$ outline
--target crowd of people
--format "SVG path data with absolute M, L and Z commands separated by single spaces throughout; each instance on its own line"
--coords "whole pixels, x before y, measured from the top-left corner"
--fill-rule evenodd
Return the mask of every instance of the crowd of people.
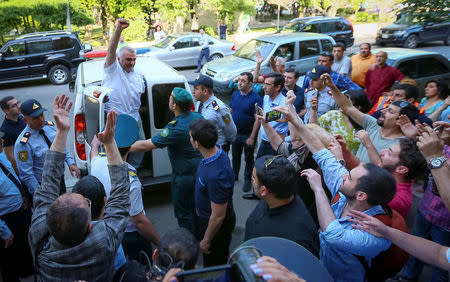
M 246 200 L 260 200 L 245 222 L 245 241 L 266 236 L 288 239 L 303 247 L 318 258 L 335 281 L 365 281 L 377 278 L 404 281 L 418 279 L 425 262 L 433 265 L 432 281 L 447 281 L 450 268 L 450 135 L 448 86 L 439 81 L 428 81 L 422 101 L 416 82 L 386 64 L 387 54 L 381 51 L 372 55 L 369 43 L 360 44 L 360 53 L 350 58 L 343 55 L 346 46 L 336 43 L 332 53 L 320 54 L 317 64 L 298 86 L 299 73 L 294 69 L 272 61 L 273 72 L 260 76 L 259 71 L 262 59 L 258 53 L 255 71 L 241 73 L 229 86 L 235 90 L 228 106 L 213 94 L 213 79 L 204 75 L 191 82 L 193 95 L 183 88 L 174 88 L 169 96 L 169 109 L 175 116 L 158 135 L 146 140 L 139 112 L 141 95 L 145 90 L 143 76 L 135 69 L 136 51 L 127 46 L 117 49 L 122 31 L 130 25 L 127 20 L 119 19 L 108 48 L 102 85 L 113 89 L 106 104 L 106 126 L 90 143 L 91 175 L 81 177 L 69 193 L 64 184 L 64 162 L 74 176 L 80 177 L 80 172 L 66 148 L 71 121 L 69 115 L 72 104 L 67 96 L 55 97 L 52 114 L 55 122 L 45 121 L 43 106 L 33 98 L 21 104 L 12 96 L 2 98 L 0 105 L 6 116 L 0 131 L 0 235 L 3 244 L 0 249 L 0 262 L 3 281 L 19 281 L 19 277 L 34 274 L 37 281 L 138 281 L 131 263 L 146 264 L 146 256 L 157 270 L 144 273 L 144 281 L 175 281 L 178 271 L 194 269 L 201 253 L 204 267 L 226 264 L 237 215 L 233 198 L 234 186 L 240 175 L 242 152 L 245 163 L 242 191 Z M 161 236 L 146 216 L 141 195 L 142 185 L 137 174 L 144 152 L 167 147 L 172 166 L 171 191 L 174 213 L 180 228 Z M 274 258 L 262 257 L 251 268 L 254 274 L 268 281 L 303 281 L 300 276 L 284 267 Z M 407 232 L 405 221 L 410 214 L 415 183 L 423 192 L 411 234 Z M 410 255 L 394 262 L 393 253 Z M 385 267 L 375 269 L 381 260 Z

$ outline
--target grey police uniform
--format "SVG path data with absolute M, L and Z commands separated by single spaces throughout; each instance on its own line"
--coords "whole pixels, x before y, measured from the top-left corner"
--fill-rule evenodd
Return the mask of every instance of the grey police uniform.
M 218 130 L 218 139 L 217 144 L 222 146 L 227 144 L 231 144 L 235 140 L 237 131 L 236 127 L 232 118 L 230 110 L 226 104 L 213 95 L 203 103 L 199 102 L 196 103 L 196 109 L 204 118 L 212 121 L 215 123 Z
M 304 122 L 308 124 L 311 107 L 311 99 L 317 94 L 318 98 L 317 119 L 323 114 L 331 110 L 337 110 L 338 106 L 332 96 L 331 90 L 327 87 L 323 88 L 320 92 L 313 88 L 306 89 L 305 94 L 305 105 L 307 112 L 304 117 Z

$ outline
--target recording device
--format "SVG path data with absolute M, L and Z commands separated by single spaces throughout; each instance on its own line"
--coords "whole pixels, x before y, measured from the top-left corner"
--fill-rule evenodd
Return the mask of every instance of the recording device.
M 254 105 L 255 109 L 255 114 L 259 114 L 259 107 L 257 102 L 256 101 Z
M 277 120 L 281 119 L 281 114 L 282 116 L 281 112 L 274 110 L 272 111 L 270 111 L 266 113 L 266 122 L 276 121 Z
M 437 132 L 441 129 L 443 125 L 441 125 L 443 124 L 439 125 L 433 129 L 433 130 Z
M 246 281 L 251 282 L 255 282 L 266 281 L 263 279 L 255 275 L 251 269 L 250 266 L 256 262 L 258 258 L 262 256 L 262 253 L 254 246 L 244 246 L 237 249 L 231 254 L 227 265 L 223 265 L 204 268 L 180 272 L 176 276 L 178 281 L 191 282 L 197 281 L 214 282 L 220 282 L 235 281 L 242 282 Z

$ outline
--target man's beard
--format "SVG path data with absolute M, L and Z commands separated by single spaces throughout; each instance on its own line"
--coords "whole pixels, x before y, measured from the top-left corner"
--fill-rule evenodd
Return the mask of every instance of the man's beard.
M 341 192 L 347 199 L 347 201 L 351 201 L 356 200 L 356 191 L 349 192 L 344 190 L 342 186 L 339 188 L 339 192 Z
M 377 119 L 377 123 L 381 128 L 384 124 L 384 116 L 383 119 L 381 119 L 382 117 L 381 116 Z

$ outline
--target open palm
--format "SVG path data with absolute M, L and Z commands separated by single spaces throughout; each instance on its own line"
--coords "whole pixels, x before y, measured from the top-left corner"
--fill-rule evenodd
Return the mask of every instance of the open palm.
M 68 105 L 67 103 L 69 99 L 69 97 L 64 94 L 61 97 L 57 96 L 55 97 L 53 105 L 53 117 L 56 123 L 58 130 L 63 131 L 68 131 L 70 128 L 70 122 L 69 113 L 72 106 L 72 102 L 71 101 Z

